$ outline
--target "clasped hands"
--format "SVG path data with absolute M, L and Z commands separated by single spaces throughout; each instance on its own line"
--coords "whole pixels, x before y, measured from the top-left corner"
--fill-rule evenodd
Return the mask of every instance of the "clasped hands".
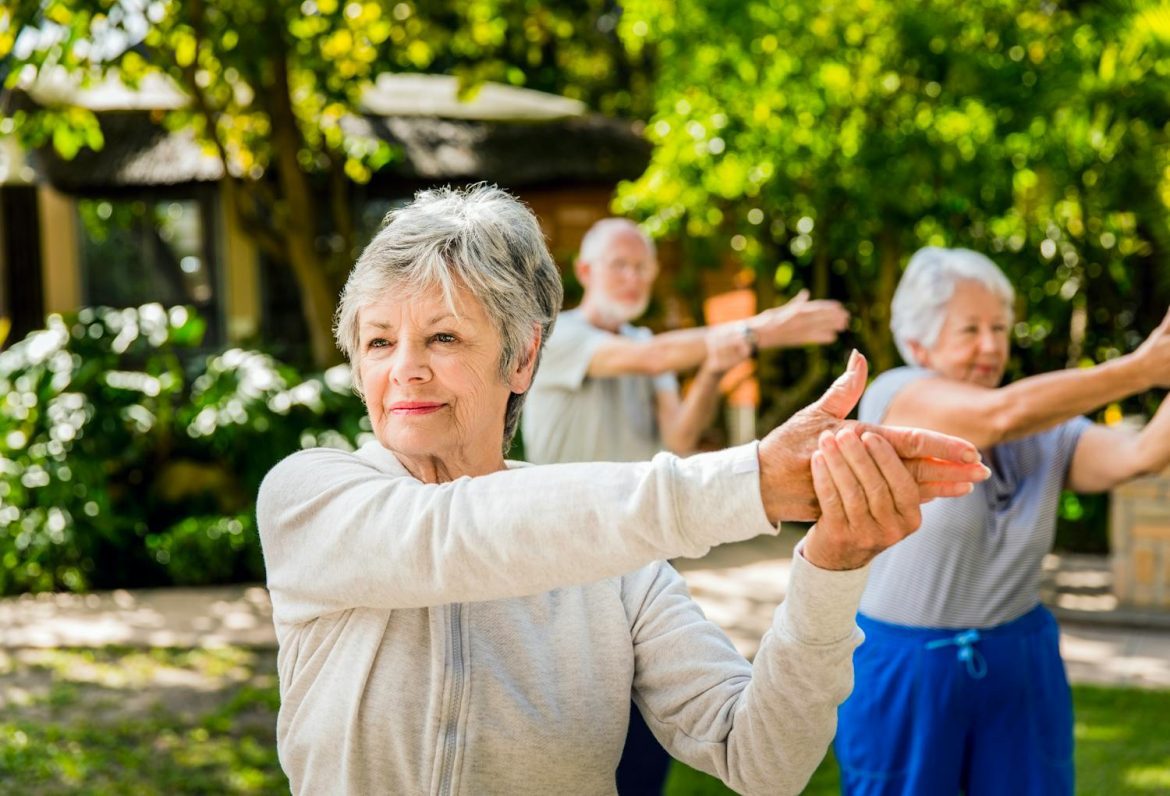
M 766 514 L 771 522 L 817 520 L 805 539 L 802 551 L 805 558 L 822 569 L 843 570 L 862 567 L 880 552 L 914 532 L 922 522 L 920 504 L 936 498 L 964 496 L 990 475 L 974 445 L 959 438 L 921 429 L 874 425 L 845 420 L 865 389 L 867 368 L 865 358 L 854 350 L 846 370 L 816 403 L 806 407 L 762 439 L 759 450 L 761 493 Z

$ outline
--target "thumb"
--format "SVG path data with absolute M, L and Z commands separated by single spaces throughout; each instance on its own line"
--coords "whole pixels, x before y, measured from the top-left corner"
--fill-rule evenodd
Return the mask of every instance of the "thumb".
M 865 389 L 868 366 L 865 358 L 855 348 L 849 358 L 846 371 L 837 378 L 815 405 L 819 409 L 839 419 L 845 419 L 856 405 Z
M 807 302 L 809 299 L 809 292 L 807 288 L 802 288 L 796 295 L 787 302 L 783 306 L 795 307 Z

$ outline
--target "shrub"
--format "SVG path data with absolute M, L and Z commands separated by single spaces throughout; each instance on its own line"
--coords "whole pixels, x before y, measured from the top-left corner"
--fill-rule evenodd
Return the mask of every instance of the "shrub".
M 51 316 L 46 327 L 0 354 L 0 519 L 0 593 L 214 582 L 263 577 L 252 513 L 255 493 L 265 472 L 282 457 L 302 447 L 324 444 L 352 448 L 368 430 L 361 404 L 351 391 L 345 366 L 309 377 L 261 352 L 234 349 L 210 355 L 198 349 L 205 323 L 188 309 L 147 305 L 134 309 L 87 308 L 66 316 Z

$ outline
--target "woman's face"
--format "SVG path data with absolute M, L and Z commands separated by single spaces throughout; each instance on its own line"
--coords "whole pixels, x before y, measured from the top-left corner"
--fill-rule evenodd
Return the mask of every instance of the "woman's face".
M 499 367 L 502 345 L 500 335 L 481 303 L 465 289 L 455 291 L 454 312 L 438 288 L 407 298 L 391 294 L 361 309 L 358 314 L 360 371 L 367 410 L 378 442 L 396 454 L 416 477 L 431 482 L 495 471 L 504 466 L 501 450 L 506 404 L 511 392 L 526 392 L 531 378 L 531 365 L 517 368 L 507 379 L 501 378 Z
M 1009 349 L 1009 316 L 1002 300 L 977 281 L 965 280 L 959 282 L 948 304 L 945 319 L 937 341 L 930 349 L 914 345 L 921 364 L 946 377 L 993 388 L 999 385 L 1005 371 Z

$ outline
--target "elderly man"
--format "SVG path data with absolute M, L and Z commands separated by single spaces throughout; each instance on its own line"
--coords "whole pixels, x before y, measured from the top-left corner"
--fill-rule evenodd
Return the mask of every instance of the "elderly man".
M 755 349 L 830 343 L 847 324 L 848 314 L 836 301 L 809 301 L 803 292 L 784 306 L 759 313 L 744 322 L 658 333 L 629 324 L 646 310 L 658 269 L 655 247 L 645 233 L 627 219 L 611 218 L 598 221 L 584 236 L 574 270 L 585 291 L 579 308 L 561 313 L 547 345 L 521 421 L 527 459 L 538 464 L 590 461 L 635 461 L 649 459 L 664 449 L 680 454 L 692 453 L 718 405 L 718 386 L 723 373 L 752 355 Z M 618 774 L 618 791 L 624 795 L 661 792 L 670 759 L 654 739 L 637 710 L 632 708 L 630 729 Z M 698 368 L 686 398 L 681 398 L 675 373 Z

